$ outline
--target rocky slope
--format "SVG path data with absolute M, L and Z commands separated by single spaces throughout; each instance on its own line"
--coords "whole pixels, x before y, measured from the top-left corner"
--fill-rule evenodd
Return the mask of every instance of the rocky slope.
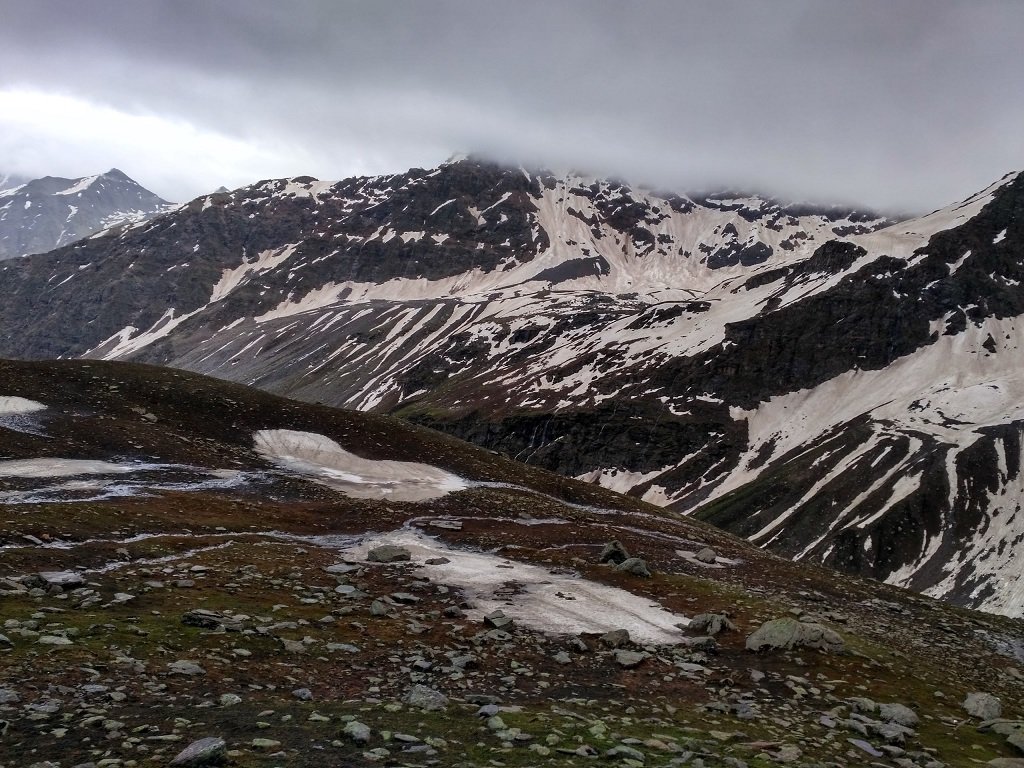
M 0 510 L 0 766 L 269 765 L 580 765 L 601 757 L 610 764 L 763 768 L 781 763 L 796 766 L 1017 766 L 1024 743 L 1021 621 L 959 609 L 906 591 L 779 558 L 698 520 L 513 461 L 390 417 L 314 406 L 178 371 L 119 363 L 68 361 L 52 363 L 0 363 Z
M 51 177 L 29 180 L 0 175 L 0 260 L 49 251 L 106 229 L 127 223 L 141 221 L 174 207 L 142 187 L 118 169 L 112 169 L 106 173 L 77 179 Z
M 976 195 L 920 218 L 893 224 L 874 214 L 787 205 L 744 194 L 674 196 L 607 181 L 503 169 L 470 160 L 395 176 L 322 183 L 309 178 L 274 181 L 198 199 L 169 216 L 0 269 L 2 352 L 9 355 L 133 358 L 205 372 L 312 401 L 396 413 L 537 465 L 699 516 L 787 556 L 817 561 L 972 606 L 1019 616 L 1022 611 L 1020 485 L 1021 353 L 1016 325 L 1021 312 L 1023 179 L 1012 173 Z

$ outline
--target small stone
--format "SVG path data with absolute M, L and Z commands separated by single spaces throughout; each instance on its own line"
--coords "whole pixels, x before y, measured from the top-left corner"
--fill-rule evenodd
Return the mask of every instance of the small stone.
M 276 740 L 265 738 L 254 738 L 250 743 L 253 748 L 267 750 L 276 748 L 280 746 L 281 742 Z
M 233 693 L 225 693 L 220 696 L 218 700 L 221 706 L 233 706 L 238 704 L 242 701 L 241 697 Z
M 301 701 L 310 701 L 313 699 L 313 695 L 310 689 L 304 687 L 296 689 L 291 692 L 294 697 Z

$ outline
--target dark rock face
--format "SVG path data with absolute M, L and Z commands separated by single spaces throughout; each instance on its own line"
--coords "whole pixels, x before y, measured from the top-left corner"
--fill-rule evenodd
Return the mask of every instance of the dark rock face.
M 50 177 L 0 185 L 0 260 L 49 251 L 114 226 L 144 220 L 169 209 L 170 204 L 142 187 L 119 170 L 113 169 L 104 174 L 80 179 L 69 179 Z
M 386 177 L 320 182 L 308 178 L 268 181 L 232 193 L 218 192 L 145 224 L 0 267 L 0 355 L 131 358 L 209 373 L 310 401 L 394 413 L 550 470 L 587 479 L 701 517 L 775 551 L 943 595 L 963 604 L 1018 610 L 997 579 L 1024 531 L 1012 499 L 1021 473 L 1017 373 L 1023 363 L 1017 321 L 1024 314 L 1023 179 L 1009 176 L 984 193 L 926 217 L 892 225 L 875 214 L 791 206 L 740 193 L 694 196 L 655 193 L 614 182 L 511 170 L 473 159 Z

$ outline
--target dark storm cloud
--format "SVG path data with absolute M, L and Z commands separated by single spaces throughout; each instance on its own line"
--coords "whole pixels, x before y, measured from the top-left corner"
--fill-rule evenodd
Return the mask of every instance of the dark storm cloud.
M 434 164 L 455 150 L 482 150 L 507 161 L 581 167 L 681 189 L 728 185 L 751 187 L 795 196 L 855 200 L 882 206 L 921 209 L 962 197 L 1024 163 L 1024 99 L 1019 98 L 1024 69 L 1018 34 L 1024 27 L 1024 2 L 840 2 L 789 0 L 774 2 L 367 2 L 166 1 L 74 2 L 0 0 L 0 38 L 5 60 L 0 86 L 72 96 L 125 113 L 157 116 L 233 142 L 239 158 L 218 168 L 182 168 L 174 146 L 154 147 L 148 160 L 153 167 L 165 152 L 170 196 L 196 195 L 225 175 L 259 176 L 307 173 L 325 177 Z M 96 156 L 97 169 L 116 163 Z

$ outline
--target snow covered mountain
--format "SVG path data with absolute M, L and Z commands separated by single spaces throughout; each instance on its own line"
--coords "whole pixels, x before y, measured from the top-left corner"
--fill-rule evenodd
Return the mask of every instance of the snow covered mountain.
M 1024 607 L 1021 495 L 1024 357 L 1018 327 L 1024 308 L 1024 181 L 1014 173 L 960 203 L 897 225 L 873 213 L 790 205 L 748 194 L 676 195 L 578 176 L 559 177 L 465 160 L 393 176 L 322 182 L 307 177 L 275 181 L 201 198 L 168 215 L 40 256 L 0 266 L 2 355 L 132 359 L 187 368 L 305 399 L 367 410 L 387 410 L 564 474 L 579 477 L 703 518 L 777 552 L 877 578 L 987 610 L 1020 615 Z
M 46 177 L 29 181 L 7 175 L 0 175 L 0 259 L 45 252 L 117 225 L 144 220 L 169 209 L 171 205 L 142 187 L 118 169 L 113 169 L 103 174 L 77 179 Z

